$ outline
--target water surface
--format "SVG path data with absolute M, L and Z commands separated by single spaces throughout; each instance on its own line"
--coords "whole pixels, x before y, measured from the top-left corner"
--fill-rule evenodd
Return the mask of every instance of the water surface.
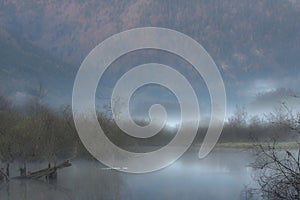
M 119 172 L 108 168 L 97 161 L 86 160 L 82 159 L 72 160 L 72 167 L 67 168 L 58 172 L 58 179 L 49 183 L 42 179 L 38 180 L 13 180 L 7 184 L 2 184 L 0 192 L 0 199 L 17 200 L 28 200 L 43 199 L 48 200 L 57 199 L 61 200 L 68 199 L 76 200 L 121 199 L 180 199 L 209 199 L 214 200 L 243 199 L 242 191 L 245 185 L 255 185 L 252 176 L 251 168 L 247 166 L 254 159 L 250 152 L 240 150 L 226 149 L 215 149 L 209 156 L 201 160 L 197 159 L 197 151 L 192 150 L 187 153 L 180 159 L 172 165 L 164 169 L 155 172 L 143 174 L 131 174 Z M 47 163 L 30 163 L 28 167 L 33 170 L 45 167 Z M 12 173 L 17 173 L 15 168 Z

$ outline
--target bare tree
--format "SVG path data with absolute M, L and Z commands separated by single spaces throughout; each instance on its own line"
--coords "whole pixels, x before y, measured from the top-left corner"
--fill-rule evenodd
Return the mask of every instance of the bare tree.
M 256 173 L 257 180 L 261 188 L 262 194 L 269 199 L 300 199 L 300 173 L 299 169 L 300 163 L 299 161 L 300 151 L 295 152 L 286 150 L 280 150 L 276 147 L 276 143 L 273 143 L 273 145 L 268 145 L 267 147 L 260 145 L 260 152 L 256 160 L 252 165 L 256 169 Z
M 264 145 L 259 143 L 256 145 L 257 153 L 257 157 L 255 161 L 252 165 L 256 172 L 255 176 L 260 186 L 263 198 L 268 199 L 296 199 L 300 200 L 300 142 L 295 143 L 298 145 L 288 146 L 290 145 L 285 146 L 279 145 L 278 138 L 274 138 L 268 145 Z M 289 134 L 293 137 L 293 133 L 300 133 L 300 113 L 293 113 L 284 103 L 283 106 L 285 112 L 281 111 L 271 115 L 270 120 L 275 126 L 278 125 L 287 129 L 281 129 L 287 132 L 284 134 Z

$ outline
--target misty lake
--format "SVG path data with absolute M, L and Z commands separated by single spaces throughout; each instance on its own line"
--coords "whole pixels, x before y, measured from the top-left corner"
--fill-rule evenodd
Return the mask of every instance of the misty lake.
M 97 161 L 88 160 L 72 160 L 72 166 L 58 172 L 58 176 L 57 180 L 47 183 L 43 178 L 39 180 L 11 180 L 8 184 L 2 183 L 0 190 L 0 200 L 29 200 L 42 199 L 49 200 L 56 199 L 60 200 L 69 199 L 79 200 L 83 199 L 87 200 L 110 199 L 210 199 L 214 200 L 223 199 L 244 199 L 243 192 L 245 185 L 256 186 L 252 177 L 253 171 L 248 165 L 252 162 L 254 158 L 251 152 L 243 150 L 223 149 L 216 149 L 204 159 L 198 160 L 196 149 L 187 153 L 171 166 L 155 172 L 143 174 L 131 174 L 119 172 L 108 168 Z M 37 169 L 46 167 L 46 163 L 29 163 L 27 169 Z M 11 170 L 14 175 L 18 175 L 17 168 Z

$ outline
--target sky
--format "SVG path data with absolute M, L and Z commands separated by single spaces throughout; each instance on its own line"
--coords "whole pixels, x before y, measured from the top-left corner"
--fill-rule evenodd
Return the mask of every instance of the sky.
M 284 74 L 281 74 L 282 69 L 275 69 L 271 71 L 264 69 L 259 72 L 249 69 L 250 70 L 240 72 L 232 67 L 223 71 L 222 68 L 219 69 L 224 82 L 227 98 L 227 110 L 225 120 L 227 121 L 234 113 L 238 107 L 243 107 L 248 113 L 249 119 L 256 115 L 262 117 L 267 114 L 274 112 L 284 104 L 292 109 L 299 110 L 300 100 L 297 96 L 299 95 L 299 70 L 288 69 Z M 154 62 L 162 63 L 172 67 L 177 70 L 187 78 L 192 86 L 197 96 L 200 109 L 201 120 L 200 124 L 207 125 L 210 119 L 211 105 L 209 93 L 202 77 L 190 64 L 183 59 L 170 53 L 153 50 L 142 50 L 135 52 L 131 52 L 120 58 L 110 66 L 104 74 L 98 85 L 97 94 L 99 98 L 98 105 L 99 109 L 104 104 L 109 104 L 111 93 L 118 79 L 129 70 L 143 63 Z M 149 120 L 149 108 L 153 105 L 159 103 L 165 107 L 168 114 L 169 124 L 176 124 L 176 121 L 180 120 L 180 109 L 178 100 L 174 94 L 166 88 L 155 84 L 148 84 L 138 89 L 131 98 L 130 105 L 130 110 L 133 117 Z M 127 102 L 121 102 L 124 104 Z

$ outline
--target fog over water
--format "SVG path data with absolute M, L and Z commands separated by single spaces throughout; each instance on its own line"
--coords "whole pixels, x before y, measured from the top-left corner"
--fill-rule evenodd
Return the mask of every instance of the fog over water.
M 243 150 L 221 149 L 215 149 L 209 156 L 202 160 L 198 160 L 196 147 L 190 151 L 172 165 L 164 169 L 155 172 L 143 174 L 131 174 L 119 172 L 108 168 L 97 161 L 85 160 L 73 160 L 71 167 L 59 171 L 57 180 L 47 183 L 43 178 L 39 180 L 13 180 L 6 184 L 1 185 L 0 193 L 1 199 L 16 200 L 22 199 L 26 200 L 45 199 L 118 199 L 214 199 L 243 199 L 242 193 L 245 185 L 256 186 L 251 176 L 252 174 L 251 168 L 247 167 L 254 158 L 251 152 Z M 45 163 L 30 163 L 27 169 L 38 169 L 46 165 Z M 12 170 L 13 175 L 17 175 L 17 169 Z

